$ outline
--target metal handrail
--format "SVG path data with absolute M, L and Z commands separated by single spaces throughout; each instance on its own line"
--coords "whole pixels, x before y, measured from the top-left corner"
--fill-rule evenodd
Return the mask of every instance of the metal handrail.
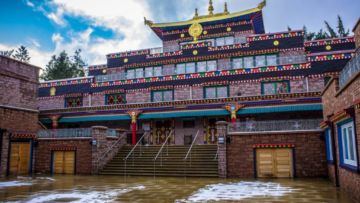
M 196 141 L 199 134 L 200 130 L 198 130 L 194 139 L 184 159 L 184 160 L 188 160 L 187 159 L 190 153 L 195 142 Z
M 214 160 L 216 160 L 218 156 L 219 151 L 219 147 L 217 147 L 217 151 L 215 155 Z
M 150 132 L 145 132 L 136 144 L 124 159 L 126 161 L 132 154 L 136 148 L 145 136 L 146 135 Z
M 107 156 L 109 152 L 110 153 L 112 151 L 115 146 L 117 146 L 122 139 L 125 138 L 126 134 L 127 133 L 122 133 L 124 134 L 121 134 L 117 140 L 113 145 L 109 147 L 107 151 L 98 159 L 98 162 Z
M 155 162 L 161 153 L 165 145 L 169 146 L 168 145 L 168 140 L 174 132 L 175 131 L 171 130 L 165 141 L 162 145 L 157 154 L 153 160 Z M 167 152 L 168 154 L 168 151 Z

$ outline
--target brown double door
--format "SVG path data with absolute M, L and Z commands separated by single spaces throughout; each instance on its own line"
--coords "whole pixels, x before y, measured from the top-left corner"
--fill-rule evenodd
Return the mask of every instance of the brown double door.
M 75 151 L 54 151 L 53 154 L 53 173 L 56 174 L 74 174 L 75 170 Z
M 23 142 L 25 143 L 17 142 L 12 142 L 11 145 L 9 172 L 10 175 L 28 175 L 30 170 L 31 160 L 30 162 L 31 156 L 31 147 L 30 142 Z
M 257 149 L 256 152 L 257 177 L 262 178 L 288 178 L 293 177 L 293 158 L 292 149 L 286 149 Z

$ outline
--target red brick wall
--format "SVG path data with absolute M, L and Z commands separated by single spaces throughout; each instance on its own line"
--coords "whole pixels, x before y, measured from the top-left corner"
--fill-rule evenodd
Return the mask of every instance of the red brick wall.
M 91 102 L 92 100 L 91 106 L 100 106 L 105 105 L 105 94 L 92 94 L 91 97 Z
M 355 28 L 354 26 L 354 31 L 353 29 L 355 39 L 356 47 L 359 48 L 360 46 L 360 20 L 359 18 L 358 24 L 357 24 Z
M 55 96 L 53 97 L 42 97 L 37 99 L 37 103 L 38 107 L 40 110 L 53 109 L 63 109 L 65 104 L 65 100 L 63 96 Z
M 90 139 L 75 139 L 73 140 L 38 140 L 38 144 L 35 148 L 35 173 L 48 174 L 51 172 L 51 162 L 52 150 L 57 148 L 64 147 L 76 147 L 76 174 L 91 174 L 92 170 L 92 147 L 90 144 Z
M 130 92 L 126 93 L 126 99 L 127 103 L 141 103 L 150 102 L 151 100 L 151 91 L 141 91 L 139 92 Z
M 348 86 L 341 90 L 339 90 L 338 81 L 337 79 L 333 80 L 332 81 L 322 95 L 324 120 L 327 120 L 329 116 L 348 108 L 354 105 L 354 102 L 360 99 L 360 75 L 358 74 L 354 79 Z M 345 191 L 353 198 L 355 202 L 360 202 L 360 173 L 348 170 L 339 166 L 339 159 L 340 161 L 338 146 L 338 135 L 337 128 L 335 128 L 334 136 L 335 134 L 336 157 L 338 162 L 337 166 L 339 174 L 339 184 L 341 189 Z M 358 145 L 358 160 L 360 156 L 359 150 L 360 148 L 360 114 L 359 109 L 355 114 L 355 118 L 356 122 L 355 124 L 357 141 Z M 329 165 L 330 176 L 330 180 L 334 182 L 335 180 L 334 169 L 334 165 Z
M 18 107 L 33 109 L 37 108 L 36 100 L 38 88 L 38 78 L 39 70 L 38 68 L 15 60 L 0 56 L 0 105 L 4 105 Z
M 38 113 L 11 109 L 3 108 L 0 107 L 0 128 L 9 130 L 24 131 L 33 132 L 37 131 L 38 127 Z
M 179 87 L 175 88 L 174 93 L 174 99 L 177 100 L 189 100 L 190 98 L 190 88 L 191 90 L 190 86 L 186 86 L 188 87 Z
M 250 178 L 254 177 L 254 153 L 253 144 L 274 144 L 278 143 L 295 144 L 295 157 L 296 177 L 323 177 L 327 176 L 327 169 L 325 149 L 325 142 L 320 137 L 321 133 L 312 132 L 314 133 L 306 133 L 272 134 L 240 135 L 235 135 L 231 136 L 231 143 L 227 145 L 227 164 L 228 176 L 231 177 Z
M 238 84 L 230 85 L 230 95 L 231 97 L 238 96 L 241 94 L 240 96 L 248 96 L 261 95 L 261 83 L 254 83 L 248 82 L 250 83 L 242 83 Z

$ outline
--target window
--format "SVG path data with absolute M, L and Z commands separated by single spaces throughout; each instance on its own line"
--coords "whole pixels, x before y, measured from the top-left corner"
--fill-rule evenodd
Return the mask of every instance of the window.
M 152 68 L 154 69 L 153 73 L 154 71 L 154 76 L 162 76 L 163 75 L 162 68 L 163 67 L 160 66 Z
M 70 98 L 65 98 L 65 107 L 68 108 L 80 107 L 83 106 L 82 99 L 82 97 L 68 97 Z
M 325 132 L 326 149 L 327 156 L 327 160 L 331 162 L 333 161 L 333 157 L 332 140 L 331 130 L 330 129 L 326 129 Z
M 134 79 L 135 77 L 135 70 L 131 69 L 133 70 L 127 70 L 127 79 Z
M 243 58 L 236 58 L 232 60 L 232 68 L 235 69 L 239 69 L 244 67 L 243 64 Z
M 161 90 L 159 91 L 152 91 L 152 99 L 151 97 L 152 102 L 158 102 L 169 101 L 173 101 L 173 90 Z
M 265 95 L 271 95 L 282 94 L 289 93 L 290 91 L 290 82 L 288 81 L 280 81 L 278 82 L 268 82 L 262 83 L 262 94 Z
M 244 68 L 254 68 L 254 62 L 253 57 L 244 57 L 243 60 Z
M 265 67 L 266 65 L 266 56 L 264 55 L 259 55 L 261 56 L 256 56 L 255 59 L 256 67 Z
M 146 68 L 145 69 L 145 77 L 153 77 L 154 76 L 153 69 L 152 67 L 148 67 Z
M 209 99 L 214 98 L 227 98 L 229 94 L 229 90 L 228 86 L 216 86 L 212 87 L 205 87 L 204 90 L 205 98 Z
M 277 61 L 277 57 L 278 59 L 277 55 L 266 55 L 266 62 L 267 64 L 265 65 L 270 66 L 274 66 L 278 64 Z
M 144 76 L 144 69 L 143 68 L 139 68 L 137 69 L 136 70 L 136 78 L 143 78 Z
M 107 94 L 105 97 L 106 101 L 105 102 L 106 105 L 108 105 L 122 104 L 126 103 L 125 94 L 121 93 L 116 93 L 118 94 Z
M 214 61 L 206 61 L 198 62 L 197 65 L 197 71 L 195 72 L 201 72 L 212 71 L 216 71 L 217 69 L 217 61 L 213 60 Z
M 357 155 L 356 146 L 354 125 L 353 121 L 340 125 L 341 126 L 337 129 L 339 130 L 339 135 L 340 155 L 340 160 L 342 165 L 346 165 L 354 167 L 358 168 L 357 167 Z
M 182 64 L 177 64 L 176 67 L 176 74 L 194 73 L 196 72 L 196 64 L 194 63 L 186 63 Z
M 231 45 L 235 43 L 235 38 L 232 36 L 229 36 L 227 37 L 216 38 L 215 40 L 215 44 L 216 42 L 215 46 L 218 46 Z

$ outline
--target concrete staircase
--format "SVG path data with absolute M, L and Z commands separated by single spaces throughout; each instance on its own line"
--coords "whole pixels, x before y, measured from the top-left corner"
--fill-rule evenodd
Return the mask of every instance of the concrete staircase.
M 100 173 L 102 175 L 118 175 L 139 176 L 157 176 L 180 177 L 218 177 L 218 163 L 216 159 L 214 159 L 217 152 L 217 145 L 194 145 L 192 149 L 191 154 L 185 162 L 184 158 L 189 150 L 189 146 L 171 146 L 164 147 L 162 152 L 154 164 L 153 160 L 161 146 L 142 146 L 140 151 L 139 145 L 134 152 L 134 157 L 131 156 L 125 163 L 124 159 L 132 149 L 132 146 L 124 146 L 118 153 L 104 168 Z

